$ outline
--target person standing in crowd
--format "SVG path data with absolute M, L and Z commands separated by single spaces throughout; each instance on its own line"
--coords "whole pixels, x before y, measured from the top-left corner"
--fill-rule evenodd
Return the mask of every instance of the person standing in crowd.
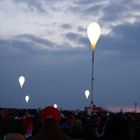
M 18 133 L 11 133 L 7 134 L 4 138 L 4 140 L 25 140 L 24 136 Z
M 41 111 L 41 115 L 42 127 L 39 133 L 31 138 L 31 140 L 71 140 L 71 138 L 62 132 L 61 127 L 60 129 L 59 124 L 61 118 L 61 114 L 60 111 L 52 106 L 49 106 L 47 107 L 42 110 Z
M 119 139 L 126 140 L 131 140 L 130 131 L 129 124 L 128 126 L 127 120 L 120 115 L 119 117 L 119 115 L 115 115 L 113 116 L 108 120 L 105 131 L 105 140 L 121 140 Z

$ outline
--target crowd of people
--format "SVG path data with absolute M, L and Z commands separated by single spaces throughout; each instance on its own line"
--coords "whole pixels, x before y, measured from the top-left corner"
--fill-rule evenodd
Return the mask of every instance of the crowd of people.
M 41 110 L 42 109 L 8 109 L 0 108 L 0 140 L 118 140 L 122 139 L 127 140 L 140 140 L 140 113 L 132 112 L 122 112 L 114 113 L 103 110 L 100 112 L 93 113 L 89 116 L 86 111 L 79 111 L 61 110 L 61 111 L 57 109 L 52 106 L 49 106 Z

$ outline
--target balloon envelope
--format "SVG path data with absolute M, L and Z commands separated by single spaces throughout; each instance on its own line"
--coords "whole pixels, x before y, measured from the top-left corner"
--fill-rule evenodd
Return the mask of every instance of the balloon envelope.
M 19 83 L 21 87 L 22 88 L 24 84 L 25 80 L 25 77 L 24 76 L 20 76 L 19 79 Z
M 27 94 L 25 97 L 26 104 L 27 102 L 28 104 L 28 102 L 30 98 Z
M 90 94 L 90 92 L 91 91 L 87 90 L 86 89 L 85 93 L 86 98 L 87 100 Z
M 89 39 L 93 50 L 95 50 L 96 44 L 100 36 L 101 32 L 101 30 L 99 24 L 95 22 L 92 22 L 94 23 L 89 24 L 87 30 L 88 37 Z

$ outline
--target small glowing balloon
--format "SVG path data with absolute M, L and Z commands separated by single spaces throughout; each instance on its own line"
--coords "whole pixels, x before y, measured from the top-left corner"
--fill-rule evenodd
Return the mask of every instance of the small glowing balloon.
M 54 104 L 54 108 L 58 108 L 57 104 Z
M 22 88 L 24 84 L 25 80 L 25 77 L 24 76 L 20 76 L 19 79 L 19 83 L 21 87 Z
M 91 91 L 87 90 L 86 89 L 85 93 L 86 98 L 87 100 L 90 94 L 90 92 Z
M 88 37 L 90 41 L 91 45 L 91 46 L 93 50 L 94 51 L 96 47 L 96 44 L 100 36 L 101 32 L 101 30 L 99 24 L 95 22 L 94 22 L 90 24 L 89 23 L 87 30 Z
M 26 104 L 27 102 L 28 104 L 28 102 L 30 98 L 27 94 L 25 97 Z

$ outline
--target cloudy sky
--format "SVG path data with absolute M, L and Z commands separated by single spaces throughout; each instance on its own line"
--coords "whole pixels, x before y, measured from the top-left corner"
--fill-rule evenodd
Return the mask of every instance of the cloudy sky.
M 140 107 L 140 0 L 74 0 L 0 0 L 0 107 L 30 107 L 34 108 L 50 105 L 57 103 L 59 107 L 70 109 L 81 109 L 90 103 L 90 100 L 86 100 L 84 93 L 86 89 L 90 89 L 91 79 L 91 47 L 87 35 L 87 26 L 92 22 L 98 22 L 101 27 L 102 33 L 98 42 L 95 53 L 94 76 L 94 104 L 110 109 L 113 108 L 119 108 L 123 107 L 134 108 L 135 101 Z M 21 89 L 17 79 L 22 75 L 25 76 L 26 80 L 22 90 Z M 24 96 L 29 94 L 30 98 L 29 103 L 25 105 Z

